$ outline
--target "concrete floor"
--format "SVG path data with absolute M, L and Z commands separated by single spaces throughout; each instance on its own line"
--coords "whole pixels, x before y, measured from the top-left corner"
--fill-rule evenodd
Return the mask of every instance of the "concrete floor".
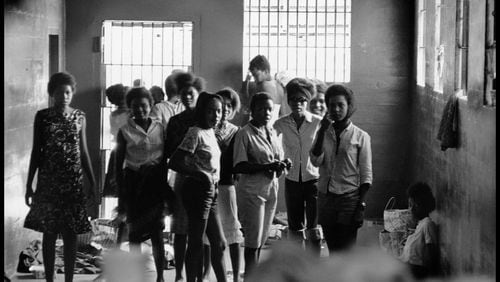
M 378 233 L 383 230 L 383 226 L 376 222 L 370 221 L 365 221 L 364 225 L 358 230 L 358 236 L 357 245 L 363 247 L 378 246 Z M 11 279 L 14 281 L 34 282 L 45 281 L 42 279 L 34 279 L 33 275 L 29 274 L 15 274 Z M 99 275 L 74 275 L 74 282 L 94 281 Z M 175 277 L 175 269 L 164 270 L 164 280 L 167 282 L 173 282 Z M 146 272 L 143 282 L 154 282 L 156 277 L 154 270 L 149 267 L 149 271 Z M 272 249 L 272 245 L 265 247 L 262 252 L 261 261 L 265 260 L 269 255 Z M 227 270 L 232 271 L 231 265 L 228 252 L 225 254 Z M 60 282 L 64 281 L 64 274 L 57 274 L 55 281 Z M 328 249 L 324 246 L 322 248 L 321 256 L 324 257 L 328 256 Z M 217 281 L 213 272 L 211 272 L 210 282 L 214 282 Z M 242 263 L 240 270 L 243 270 L 243 259 L 241 259 Z M 243 255 L 243 248 L 241 253 Z M 149 264 L 151 264 L 150 260 Z

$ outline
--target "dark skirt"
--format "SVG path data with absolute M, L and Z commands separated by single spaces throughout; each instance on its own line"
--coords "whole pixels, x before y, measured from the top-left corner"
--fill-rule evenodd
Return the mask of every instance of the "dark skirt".
M 125 211 L 129 228 L 129 238 L 135 241 L 143 241 L 149 239 L 152 231 L 163 230 L 165 226 L 164 219 L 169 210 L 169 204 L 173 199 L 173 192 L 167 181 L 167 173 L 165 166 L 157 165 L 142 170 L 136 171 L 126 168 L 124 172 L 125 184 L 123 195 L 123 202 L 125 205 Z
M 103 197 L 118 197 L 118 187 L 115 176 L 115 159 L 116 151 L 117 150 L 113 149 L 110 154 L 110 158 L 108 164 L 107 171 L 105 176 L 105 180 L 103 190 Z

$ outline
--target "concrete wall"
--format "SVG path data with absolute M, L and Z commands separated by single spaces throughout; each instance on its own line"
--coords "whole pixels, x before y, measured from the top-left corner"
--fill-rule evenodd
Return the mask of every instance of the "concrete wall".
M 455 43 L 455 1 L 446 1 L 443 9 L 441 33 L 443 37 L 442 42 L 445 46 L 444 92 L 440 93 L 433 92 L 434 86 L 433 72 L 434 66 L 434 34 L 435 28 L 434 1 L 427 1 L 426 43 L 426 87 L 415 86 L 412 103 L 412 145 L 412 181 L 425 181 L 432 186 L 437 202 L 437 210 L 431 216 L 439 224 L 440 234 L 440 247 L 444 271 L 451 274 L 478 273 L 493 277 L 496 273 L 496 149 L 496 109 L 483 106 L 484 53 L 484 1 L 480 1 L 470 6 L 470 22 L 469 61 L 467 96 L 459 100 L 459 148 L 441 151 L 437 135 L 443 109 L 449 96 L 454 93 Z
M 29 159 L 32 145 L 32 138 L 34 116 L 37 111 L 48 106 L 48 95 L 46 89 L 49 76 L 49 34 L 58 34 L 60 39 L 60 58 L 64 58 L 64 1 L 58 0 L 49 0 L 45 1 L 4 1 L 4 128 L 4 266 L 6 273 L 11 274 L 15 269 L 20 251 L 27 247 L 30 240 L 40 238 L 42 234 L 22 228 L 28 208 L 24 203 L 24 196 Z M 60 61 L 60 68 L 64 69 L 64 60 Z
M 367 217 L 381 217 L 383 206 L 389 195 L 400 196 L 407 185 L 407 146 L 409 118 L 407 114 L 409 107 L 408 83 L 411 60 L 410 50 L 412 26 L 410 1 L 382 0 L 378 1 L 354 0 L 352 4 L 353 9 L 352 42 L 352 82 L 348 84 L 356 92 L 359 109 L 352 119 L 372 136 L 373 143 L 375 180 L 373 189 L 368 197 Z M 100 36 L 100 28 L 103 20 L 194 20 L 193 52 L 194 72 L 207 79 L 207 89 L 211 91 L 217 90 L 226 85 L 239 89 L 241 85 L 242 51 L 243 1 L 218 0 L 202 1 L 189 0 L 185 1 L 160 1 L 156 0 L 138 1 L 67 1 L 67 58 L 68 70 L 74 74 L 78 81 L 78 91 L 73 104 L 88 113 L 89 124 L 97 125 L 88 129 L 89 147 L 94 166 L 97 167 L 99 155 L 99 107 L 101 82 L 99 75 L 99 53 L 92 53 L 92 37 Z M 285 210 L 282 188 L 277 210 Z
M 353 122 L 370 134 L 372 143 L 373 165 L 374 180 L 372 189 L 368 192 L 366 218 L 381 218 L 384 207 L 388 199 L 392 196 L 396 197 L 398 206 L 406 206 L 406 201 L 404 192 L 408 185 L 409 151 L 408 143 L 410 118 L 408 114 L 410 107 L 409 82 L 411 74 L 412 58 L 413 8 L 412 1 L 382 0 L 373 1 L 365 0 L 352 0 L 352 81 L 348 84 L 354 91 L 357 105 L 357 109 L 352 118 Z

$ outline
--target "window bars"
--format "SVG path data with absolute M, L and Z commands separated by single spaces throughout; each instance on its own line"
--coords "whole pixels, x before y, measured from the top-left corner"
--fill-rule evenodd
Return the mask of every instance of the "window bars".
M 166 77 L 175 69 L 191 70 L 192 64 L 192 39 L 193 23 L 168 21 L 161 22 L 145 21 L 104 21 L 102 31 L 102 63 L 105 67 L 106 87 L 117 83 L 132 86 L 135 79 L 142 79 L 147 89 L 153 85 L 162 86 Z
M 293 75 L 318 79 L 328 82 L 350 82 L 351 50 L 351 0 L 244 0 L 243 78 L 247 74 L 249 60 L 259 54 L 267 57 L 271 65 L 271 73 L 285 71 Z

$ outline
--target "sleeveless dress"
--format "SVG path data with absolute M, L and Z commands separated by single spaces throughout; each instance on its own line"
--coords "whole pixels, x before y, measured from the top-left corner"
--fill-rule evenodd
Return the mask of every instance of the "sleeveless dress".
M 34 202 L 24 222 L 24 227 L 40 232 L 55 233 L 60 233 L 64 231 L 71 231 L 77 234 L 82 234 L 91 231 L 91 227 L 85 207 L 86 199 L 83 189 L 83 175 L 80 151 L 80 136 L 82 125 L 82 121 L 85 115 L 81 110 L 76 109 L 67 117 L 52 108 L 48 108 L 37 112 L 41 139 L 40 163 L 38 169 L 37 187 L 34 196 Z

